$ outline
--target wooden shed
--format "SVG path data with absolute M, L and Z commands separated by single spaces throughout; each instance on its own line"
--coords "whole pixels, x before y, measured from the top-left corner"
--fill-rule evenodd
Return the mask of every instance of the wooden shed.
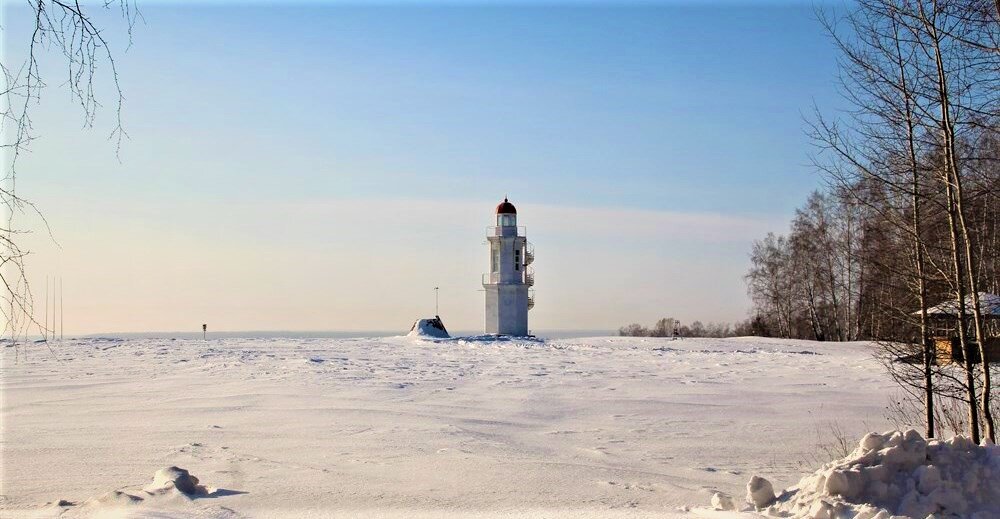
M 948 330 L 948 335 L 940 334 L 932 338 L 935 348 L 937 364 L 948 364 L 953 362 L 964 363 L 965 360 L 958 335 L 959 310 L 960 306 L 957 300 L 944 302 L 928 309 L 928 317 L 937 323 L 936 329 L 940 331 Z M 1000 323 L 1000 295 L 981 292 L 979 296 L 981 314 L 984 318 L 986 330 L 985 348 L 988 363 L 1000 362 L 1000 337 L 996 334 L 997 323 Z M 979 349 L 975 342 L 975 331 L 970 329 L 967 338 L 973 345 L 972 363 L 981 363 Z M 971 328 L 973 299 L 971 295 L 966 297 L 965 312 Z
M 933 337 L 936 355 L 937 364 L 947 364 L 953 362 L 964 363 L 964 353 L 960 345 L 960 341 L 958 337 Z M 990 363 L 995 363 L 1000 362 L 1000 338 L 994 337 L 986 338 L 986 354 Z M 980 363 L 978 346 L 975 346 L 972 355 L 972 362 L 976 364 Z M 974 345 L 974 337 L 970 337 Z

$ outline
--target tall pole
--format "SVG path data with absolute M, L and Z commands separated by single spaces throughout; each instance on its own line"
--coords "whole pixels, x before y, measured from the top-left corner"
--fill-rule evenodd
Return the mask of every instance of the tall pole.
M 63 292 L 63 281 L 60 275 L 59 284 L 59 293 L 60 321 L 59 325 L 60 333 L 60 342 L 64 341 L 63 340 L 64 334 L 64 315 Z
M 439 287 L 434 287 L 435 293 L 435 316 L 439 318 L 439 300 L 438 296 L 439 292 Z
M 43 329 L 44 339 L 47 343 L 48 339 L 48 314 L 49 292 L 49 279 L 46 275 L 45 288 L 45 301 L 44 322 Z
M 56 339 L 57 331 L 56 323 L 59 309 L 58 308 L 57 296 L 58 290 L 58 276 L 53 276 L 52 301 L 52 306 L 53 310 L 52 314 L 51 335 L 53 341 L 57 340 Z

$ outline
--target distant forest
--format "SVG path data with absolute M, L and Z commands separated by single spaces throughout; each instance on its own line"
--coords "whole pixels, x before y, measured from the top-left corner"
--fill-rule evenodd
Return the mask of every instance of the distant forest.
M 957 242 L 963 299 L 977 293 L 998 293 L 1000 286 L 1000 181 L 996 164 L 1000 157 L 1000 144 L 993 135 L 981 135 L 978 149 L 966 151 L 978 155 L 967 161 L 963 177 L 964 227 L 960 224 L 956 208 L 949 209 L 948 194 L 932 185 L 933 178 L 918 178 L 916 187 L 920 214 L 915 220 L 912 193 L 904 193 L 899 179 L 841 178 L 846 183 L 813 193 L 795 215 L 788 235 L 769 234 L 753 244 L 751 267 L 746 277 L 752 302 L 751 328 L 755 334 L 791 338 L 844 341 L 868 339 L 914 340 L 920 337 L 921 309 L 958 298 L 954 246 Z M 952 219 L 959 238 L 952 242 Z M 966 258 L 965 240 L 969 243 L 969 254 Z M 936 158 L 928 155 L 925 160 L 934 163 Z M 971 276 L 965 271 L 971 262 Z
M 724 323 L 693 321 L 689 326 L 671 317 L 659 319 L 653 326 L 648 328 L 637 323 L 633 323 L 619 328 L 618 332 L 620 336 L 648 337 L 727 337 L 753 335 L 752 324 L 750 320 L 734 325 Z

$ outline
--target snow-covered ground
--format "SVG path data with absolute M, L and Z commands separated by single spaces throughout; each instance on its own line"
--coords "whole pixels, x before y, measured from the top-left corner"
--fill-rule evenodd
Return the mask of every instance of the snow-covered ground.
M 837 344 L 752 338 L 675 340 L 613 337 L 543 341 L 427 340 L 400 337 L 372 339 L 72 340 L 61 344 L 29 346 L 25 360 L 4 347 L 2 373 L 2 515 L 6 516 L 151 515 L 166 509 L 168 516 L 227 517 L 347 516 L 386 517 L 498 516 L 593 517 L 672 517 L 684 506 L 706 507 L 715 489 L 742 498 L 751 474 L 766 476 L 779 491 L 828 460 L 817 446 L 830 440 L 833 423 L 853 438 L 890 428 L 883 411 L 895 389 L 864 343 Z M 141 494 L 157 470 L 171 466 L 186 468 L 206 489 L 199 497 Z M 125 498 L 112 490 L 146 497 L 145 502 L 119 507 Z M 714 512 L 694 511 L 691 516 L 723 516 Z

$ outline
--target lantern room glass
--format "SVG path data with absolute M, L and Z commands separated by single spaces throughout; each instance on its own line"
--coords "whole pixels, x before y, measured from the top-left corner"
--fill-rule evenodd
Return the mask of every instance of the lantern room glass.
M 497 214 L 497 225 L 503 227 L 516 226 L 516 214 Z

